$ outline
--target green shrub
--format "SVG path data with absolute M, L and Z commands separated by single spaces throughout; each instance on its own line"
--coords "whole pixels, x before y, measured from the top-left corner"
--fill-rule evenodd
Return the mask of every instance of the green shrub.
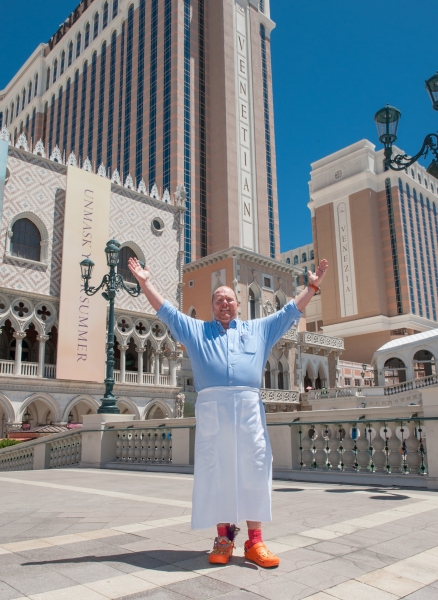
M 4 440 L 0 440 L 0 449 L 3 448 L 15 445 L 20 443 L 20 441 L 11 439 L 2 439 Z

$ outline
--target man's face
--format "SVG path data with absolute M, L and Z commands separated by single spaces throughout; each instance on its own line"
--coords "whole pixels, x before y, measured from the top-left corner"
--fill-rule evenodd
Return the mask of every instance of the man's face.
M 219 287 L 213 296 L 212 307 L 213 314 L 215 319 L 223 324 L 228 323 L 237 317 L 238 307 L 238 303 L 234 291 L 227 287 Z

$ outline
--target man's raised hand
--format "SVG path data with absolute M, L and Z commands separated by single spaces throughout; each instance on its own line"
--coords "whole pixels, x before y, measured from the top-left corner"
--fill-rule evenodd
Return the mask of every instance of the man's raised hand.
M 328 269 L 328 261 L 324 258 L 319 264 L 315 272 L 315 273 L 308 271 L 308 281 L 314 285 L 318 287 L 320 286 L 325 276 Z
M 140 284 L 142 283 L 146 283 L 149 281 L 150 277 L 149 267 L 147 266 L 143 269 L 139 262 L 137 258 L 129 258 L 128 262 L 128 266 L 131 272 Z

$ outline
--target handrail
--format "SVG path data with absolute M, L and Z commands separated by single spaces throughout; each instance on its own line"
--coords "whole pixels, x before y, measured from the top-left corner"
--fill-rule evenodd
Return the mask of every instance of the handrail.
M 321 424 L 328 425 L 338 424 L 361 423 L 367 424 L 372 423 L 409 422 L 413 421 L 420 422 L 438 420 L 438 417 L 418 417 L 394 418 L 390 418 L 376 418 L 354 419 L 355 418 L 347 419 L 341 419 L 333 421 L 326 420 L 304 421 L 300 421 L 298 417 L 295 421 L 284 423 L 286 422 L 276 423 L 267 423 L 267 427 L 272 426 L 315 425 Z

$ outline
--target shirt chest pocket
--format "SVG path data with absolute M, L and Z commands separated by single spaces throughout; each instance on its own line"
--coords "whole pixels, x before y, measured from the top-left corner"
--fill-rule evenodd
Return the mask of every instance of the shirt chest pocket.
M 254 335 L 243 334 L 242 339 L 243 337 L 243 345 L 244 353 L 247 354 L 255 354 L 257 349 L 257 337 L 258 336 Z

